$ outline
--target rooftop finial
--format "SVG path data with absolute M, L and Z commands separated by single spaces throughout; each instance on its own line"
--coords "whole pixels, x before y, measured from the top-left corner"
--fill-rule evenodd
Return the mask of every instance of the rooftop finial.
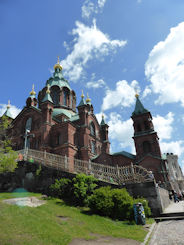
M 59 56 L 57 56 L 57 64 L 54 65 L 54 66 L 55 71 L 58 67 L 61 71 L 62 70 L 62 66 L 60 64 Z
M 8 109 L 10 108 L 10 100 L 8 100 L 7 110 Z
M 48 83 L 46 93 L 49 94 L 50 94 L 50 85 Z
M 30 95 L 36 95 L 36 92 L 34 90 L 34 83 L 32 86 L 32 92 L 31 90 Z
M 84 94 L 82 89 L 81 99 L 82 98 L 84 98 Z
M 91 102 L 91 98 L 90 100 L 89 96 L 87 92 L 87 96 L 86 103 Z
M 137 88 L 135 92 L 135 97 L 138 98 L 139 98 L 139 94 Z

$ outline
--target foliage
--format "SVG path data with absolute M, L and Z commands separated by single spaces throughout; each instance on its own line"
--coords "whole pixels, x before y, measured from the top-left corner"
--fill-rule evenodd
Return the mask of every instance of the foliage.
M 96 189 L 91 197 L 89 197 L 88 202 L 89 202 L 89 206 L 92 212 L 100 215 L 107 216 L 111 216 L 113 210 L 114 204 L 112 198 L 112 191 L 110 187 L 109 186 L 107 187 L 103 187 Z
M 36 176 L 39 176 L 41 172 L 42 168 L 41 164 L 39 164 L 39 166 L 36 170 Z
M 54 184 L 53 184 L 50 186 L 51 194 L 56 197 L 63 198 L 65 198 L 70 195 L 71 191 L 70 192 L 71 188 L 70 186 L 71 184 L 71 180 L 66 178 L 61 178 L 63 179 L 56 179 Z
M 18 156 L 16 152 L 12 150 L 11 143 L 11 141 L 8 135 L 8 130 L 10 122 L 6 116 L 2 116 L 0 120 L 0 172 L 13 172 L 17 166 L 17 161 Z
M 76 201 L 79 205 L 87 205 L 88 201 L 88 197 L 92 194 L 97 185 L 95 182 L 98 181 L 92 176 L 88 176 L 84 174 L 77 174 L 75 178 L 73 178 L 73 191 Z
M 124 220 L 128 219 L 129 220 L 133 219 L 133 199 L 129 194 L 125 188 L 123 189 L 112 189 L 112 197 L 114 205 L 113 210 L 111 217 L 115 219 Z
M 151 210 L 148 204 L 148 201 L 144 198 L 143 197 L 141 198 L 134 199 L 134 203 L 140 203 L 138 202 L 142 203 L 142 204 L 144 208 L 144 210 L 146 217 L 150 217 L 151 215 Z
M 146 200 L 142 199 L 133 199 L 129 194 L 126 189 L 112 189 L 109 187 L 102 187 L 100 188 L 95 190 L 93 194 L 89 199 L 89 206 L 92 212 L 95 213 L 105 216 L 108 216 L 114 219 L 125 220 L 133 220 L 134 217 L 133 212 L 133 204 L 139 202 L 143 203 L 143 205 L 145 209 L 146 216 L 149 216 L 151 213 L 150 209 Z

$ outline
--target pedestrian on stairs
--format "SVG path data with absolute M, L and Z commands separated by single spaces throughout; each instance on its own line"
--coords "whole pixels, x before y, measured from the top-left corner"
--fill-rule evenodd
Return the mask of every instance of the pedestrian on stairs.
M 175 190 L 174 192 L 174 200 L 175 204 L 177 202 L 179 202 L 178 196 Z

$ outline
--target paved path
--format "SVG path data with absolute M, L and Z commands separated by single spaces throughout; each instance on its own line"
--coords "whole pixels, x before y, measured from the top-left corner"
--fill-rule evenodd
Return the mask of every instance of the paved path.
M 150 242 L 149 245 L 184 245 L 184 220 L 172 220 L 168 221 L 163 221 L 157 224 L 156 225 Z M 184 201 L 180 201 L 179 203 L 173 203 L 169 205 L 169 207 L 164 210 L 164 213 L 171 213 L 184 212 Z
M 153 235 L 149 245 L 184 245 L 184 220 L 173 220 L 171 221 L 164 221 L 157 224 Z
M 174 202 L 169 205 L 164 211 L 164 213 L 168 213 L 179 212 L 184 212 L 184 201 L 179 201 L 181 202 L 174 203 Z

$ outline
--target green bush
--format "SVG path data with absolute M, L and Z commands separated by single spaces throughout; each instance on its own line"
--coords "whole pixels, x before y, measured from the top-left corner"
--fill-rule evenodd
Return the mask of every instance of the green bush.
M 50 187 L 51 195 L 57 197 L 61 198 L 65 198 L 69 196 L 71 192 L 71 180 L 66 178 L 61 178 L 63 179 L 56 179 L 54 185 L 53 183 Z
M 77 174 L 75 178 L 73 178 L 73 191 L 76 202 L 78 204 L 84 206 L 82 205 L 87 205 L 88 201 L 88 197 L 92 194 L 97 185 L 95 182 L 98 181 L 92 176 L 88 176 L 84 174 Z
M 113 189 L 111 190 L 112 194 L 112 197 L 114 205 L 112 214 L 111 215 L 112 218 L 122 220 L 128 219 L 129 220 L 133 219 L 133 199 L 129 194 L 126 189 Z
M 133 202 L 134 203 L 140 203 L 138 202 L 142 203 L 142 204 L 144 208 L 144 210 L 146 217 L 150 217 L 151 215 L 151 210 L 148 204 L 148 202 L 145 198 L 141 197 L 141 198 L 134 199 Z
M 103 216 L 111 216 L 114 205 L 112 198 L 112 191 L 110 187 L 109 186 L 107 187 L 103 187 L 96 189 L 91 197 L 89 197 L 88 202 L 88 204 L 92 212 Z

